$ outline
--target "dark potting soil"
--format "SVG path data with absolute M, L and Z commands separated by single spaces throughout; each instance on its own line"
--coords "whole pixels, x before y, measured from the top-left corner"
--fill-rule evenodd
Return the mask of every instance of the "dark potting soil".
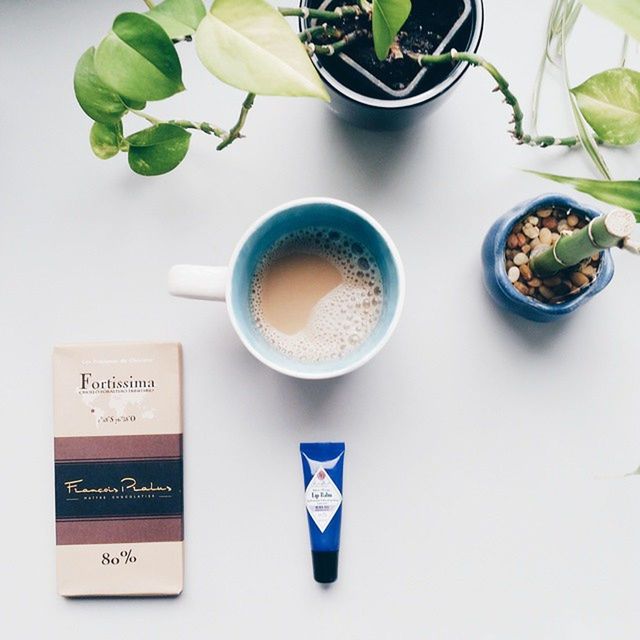
M 597 276 L 602 256 L 597 252 L 576 266 L 570 267 L 549 278 L 543 279 L 537 278 L 529 266 L 529 260 L 539 245 L 551 247 L 556 243 L 562 233 L 581 229 L 588 224 L 587 218 L 578 211 L 555 207 L 541 209 L 524 217 L 512 229 L 505 248 L 505 269 L 514 287 L 522 294 L 548 304 L 556 304 L 570 299 L 591 285 Z
M 411 14 L 398 35 L 401 50 L 422 53 L 432 53 L 447 35 L 464 11 L 464 2 L 460 0 L 413 0 Z M 417 63 L 406 56 L 398 59 L 391 57 L 384 61 L 377 60 L 372 39 L 364 37 L 357 40 L 344 50 L 344 54 L 366 70 L 388 87 L 397 91 L 405 89 L 422 69 Z M 374 98 L 391 100 L 395 98 L 382 90 L 339 57 L 335 56 L 318 56 L 321 65 L 340 82 L 358 93 Z M 443 81 L 452 71 L 454 64 L 439 64 L 429 68 L 410 96 L 425 92 Z M 464 51 L 468 46 L 473 30 L 473 14 L 466 20 L 450 43 L 445 48 L 445 52 L 453 48 Z M 336 26 L 346 33 L 356 30 L 372 31 L 369 16 L 347 16 Z M 353 0 L 335 0 L 327 4 L 320 0 L 309 0 L 308 7 L 334 8 L 338 6 L 353 4 Z

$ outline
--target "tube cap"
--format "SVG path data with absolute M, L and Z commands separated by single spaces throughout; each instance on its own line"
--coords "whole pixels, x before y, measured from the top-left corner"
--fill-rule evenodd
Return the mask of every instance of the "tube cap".
M 312 555 L 314 578 L 318 583 L 331 583 L 336 581 L 338 576 L 338 551 L 312 551 Z

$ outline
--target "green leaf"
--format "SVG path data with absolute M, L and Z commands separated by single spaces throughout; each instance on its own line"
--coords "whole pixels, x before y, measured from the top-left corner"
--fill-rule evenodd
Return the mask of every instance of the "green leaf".
M 384 61 L 388 55 L 391 46 L 398 33 L 406 21 L 411 11 L 411 0 L 374 0 L 373 4 L 372 25 L 374 45 L 375 53 L 379 60 Z
M 200 24 L 195 37 L 197 52 L 204 66 L 214 75 L 227 84 L 254 94 L 267 95 L 316 97 L 328 101 L 329 97 L 302 44 L 279 12 L 264 0 L 215 0 L 210 11 Z
M 640 180 L 626 181 L 596 180 L 577 178 L 557 175 L 534 171 L 528 172 L 559 183 L 570 185 L 579 191 L 588 194 L 601 201 L 632 211 L 636 215 L 636 219 L 640 224 Z
M 583 4 L 592 10 L 608 19 L 621 28 L 628 34 L 637 40 L 640 40 L 640 2 L 637 0 L 581 0 Z
M 184 158 L 188 150 L 191 134 L 180 127 L 172 124 L 161 123 L 127 137 L 126 140 L 129 144 L 128 159 L 131 169 L 138 174 L 148 176 L 160 175 L 168 172 L 175 168 Z
M 146 101 L 141 101 L 135 100 L 128 98 L 122 97 L 123 102 L 126 104 L 128 108 L 136 110 L 140 110 L 144 109 L 146 105 Z
M 90 132 L 90 144 L 93 152 L 99 159 L 108 159 L 118 154 L 123 138 L 123 133 L 122 122 L 118 121 L 117 123 L 111 124 L 96 122 L 92 125 Z
M 567 22 L 563 18 L 561 30 L 561 52 L 563 72 L 563 77 L 566 93 L 568 97 L 577 132 L 582 146 L 604 178 L 611 180 L 612 178 L 606 162 L 599 149 L 593 133 L 588 127 L 584 117 L 578 107 L 576 98 L 571 92 L 569 78 L 566 52 Z
M 181 39 L 189 35 L 193 35 L 199 24 L 206 14 L 206 10 L 202 0 L 165 0 L 146 12 L 146 15 L 157 22 L 165 31 L 171 39 Z
M 120 96 L 105 85 L 95 71 L 94 60 L 95 49 L 91 46 L 80 58 L 76 66 L 74 76 L 74 89 L 77 100 L 83 110 L 89 117 L 98 122 L 109 123 L 117 123 L 127 111 L 127 107 Z
M 116 17 L 111 31 L 98 46 L 95 55 L 95 68 L 102 81 L 122 96 L 135 101 L 160 100 L 168 97 L 184 89 L 181 78 L 182 71 L 179 59 L 174 46 L 166 32 L 152 19 L 138 13 L 123 13 Z
M 578 106 L 584 117 L 597 134 L 606 142 L 616 145 L 627 145 L 634 144 L 640 140 L 640 73 L 626 68 L 618 68 L 605 71 L 593 76 L 571 91 L 576 98 Z

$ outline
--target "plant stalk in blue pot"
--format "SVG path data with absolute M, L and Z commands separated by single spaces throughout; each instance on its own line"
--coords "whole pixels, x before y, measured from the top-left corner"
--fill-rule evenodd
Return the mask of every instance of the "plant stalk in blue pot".
M 457 83 L 469 66 L 469 62 L 445 57 L 453 50 L 476 52 L 479 45 L 483 26 L 483 0 L 322 0 L 301 0 L 301 35 L 332 99 L 330 107 L 340 117 L 359 126 L 374 129 L 396 129 L 410 125 L 434 109 Z M 426 54 L 434 56 L 436 64 L 424 67 L 418 59 Z M 289 15 L 299 15 L 293 9 Z
M 614 267 L 609 249 L 616 246 L 630 246 L 629 237 L 635 226 L 635 216 L 625 209 L 616 209 L 604 215 L 568 197 L 558 194 L 550 194 L 521 203 L 495 222 L 485 238 L 482 249 L 483 273 L 487 290 L 498 305 L 508 311 L 537 322 L 549 322 L 570 314 L 607 286 L 613 277 Z

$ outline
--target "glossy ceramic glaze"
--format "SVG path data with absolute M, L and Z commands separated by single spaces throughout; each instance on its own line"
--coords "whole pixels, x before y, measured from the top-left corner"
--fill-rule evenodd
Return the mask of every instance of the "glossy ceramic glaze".
M 380 99 L 372 98 L 357 92 L 339 82 L 314 56 L 312 60 L 324 82 L 331 97 L 330 109 L 339 117 L 357 126 L 369 129 L 390 130 L 404 128 L 411 125 L 440 106 L 469 67 L 465 62 L 455 66 L 452 71 L 443 81 L 424 92 L 401 99 Z M 484 20 L 483 0 L 471 0 L 471 19 L 473 23 L 472 33 L 469 44 L 466 50 L 476 52 L 479 46 L 482 35 Z M 309 0 L 300 0 L 300 6 L 318 6 Z
M 607 286 L 613 277 L 614 269 L 613 260 L 608 250 L 604 251 L 596 279 L 581 293 L 564 302 L 555 304 L 544 303 L 520 293 L 507 278 L 504 253 L 507 239 L 514 225 L 524 217 L 532 215 L 540 209 L 552 207 L 570 208 L 591 219 L 602 213 L 561 194 L 548 194 L 519 204 L 495 222 L 485 237 L 482 249 L 483 275 L 486 287 L 490 295 L 499 306 L 508 311 L 537 322 L 549 322 L 570 314 Z
M 305 379 L 323 379 L 341 376 L 360 367 L 376 355 L 389 340 L 399 320 L 404 300 L 405 282 L 403 266 L 395 245 L 384 229 L 367 213 L 355 206 L 335 199 L 318 197 L 296 200 L 275 208 L 257 220 L 245 233 L 238 243 L 227 268 L 192 265 L 175 265 L 169 273 L 169 290 L 174 295 L 191 298 L 224 301 L 234 328 L 247 349 L 258 359 L 275 370 L 290 376 Z M 375 260 L 380 272 L 384 292 L 381 314 L 375 329 L 358 347 L 340 359 L 320 362 L 301 362 L 288 357 L 267 341 L 257 327 L 252 315 L 250 303 L 251 283 L 258 264 L 279 239 L 291 233 L 310 227 L 330 228 L 343 233 L 366 247 Z

